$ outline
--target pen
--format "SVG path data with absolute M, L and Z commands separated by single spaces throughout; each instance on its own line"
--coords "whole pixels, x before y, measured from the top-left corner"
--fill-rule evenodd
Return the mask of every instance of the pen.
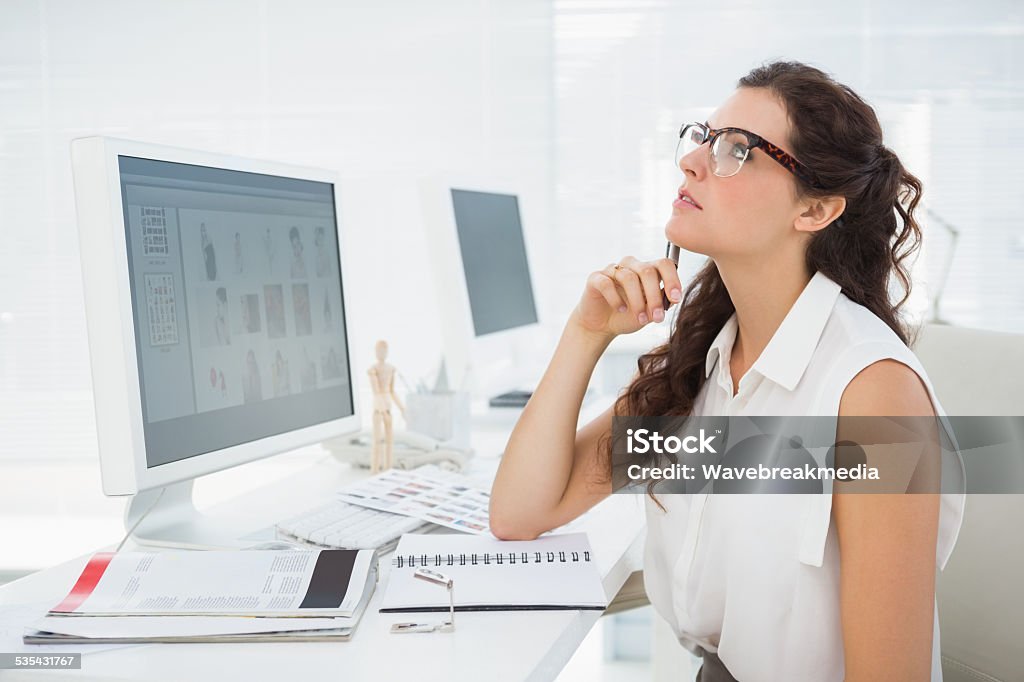
M 680 249 L 676 244 L 669 242 L 666 249 L 666 257 L 672 260 L 676 267 L 678 268 Z M 662 302 L 664 310 L 668 310 L 672 303 L 669 299 L 663 285 L 662 292 Z

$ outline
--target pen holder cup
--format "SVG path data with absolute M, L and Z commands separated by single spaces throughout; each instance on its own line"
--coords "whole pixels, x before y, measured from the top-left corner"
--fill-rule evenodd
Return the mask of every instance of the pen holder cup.
M 427 392 L 407 394 L 405 419 L 408 430 L 429 436 L 449 446 L 465 449 L 470 447 L 470 396 L 468 392 Z

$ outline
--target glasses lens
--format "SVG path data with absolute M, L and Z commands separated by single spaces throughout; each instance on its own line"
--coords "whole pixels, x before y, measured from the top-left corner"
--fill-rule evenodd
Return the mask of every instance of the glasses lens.
M 705 140 L 705 129 L 698 125 L 694 124 L 689 124 L 682 129 L 677 145 L 675 157 L 675 163 L 678 168 L 681 159 L 702 145 Z
M 713 173 L 720 177 L 729 177 L 739 172 L 750 151 L 750 140 L 745 134 L 733 131 L 728 131 L 717 136 L 711 148 L 711 168 Z

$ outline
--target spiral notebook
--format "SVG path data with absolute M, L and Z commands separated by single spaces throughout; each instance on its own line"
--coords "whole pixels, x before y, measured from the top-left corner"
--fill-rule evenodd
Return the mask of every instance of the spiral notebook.
M 414 570 L 427 567 L 453 578 L 455 610 L 459 611 L 580 609 L 603 610 L 608 605 L 602 582 L 585 532 L 560 535 L 549 535 L 528 541 L 503 541 L 484 536 L 430 534 L 426 535 L 408 534 L 402 536 L 391 560 L 391 567 L 380 612 L 448 611 L 449 607 L 447 590 L 435 584 L 414 578 Z

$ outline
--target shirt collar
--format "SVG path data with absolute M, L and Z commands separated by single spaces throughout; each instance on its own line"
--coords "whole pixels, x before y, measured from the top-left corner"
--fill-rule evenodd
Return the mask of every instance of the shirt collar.
M 788 390 L 793 390 L 801 378 L 807 367 L 841 291 L 841 286 L 819 271 L 813 276 L 787 314 L 767 345 L 750 369 Z M 738 329 L 735 311 L 712 342 L 706 358 L 705 376 L 708 377 L 720 357 L 730 358 Z
M 709 377 L 720 356 L 729 359 L 738 329 L 738 323 L 735 311 L 726 322 L 713 341 L 707 354 L 706 361 L 705 376 Z

